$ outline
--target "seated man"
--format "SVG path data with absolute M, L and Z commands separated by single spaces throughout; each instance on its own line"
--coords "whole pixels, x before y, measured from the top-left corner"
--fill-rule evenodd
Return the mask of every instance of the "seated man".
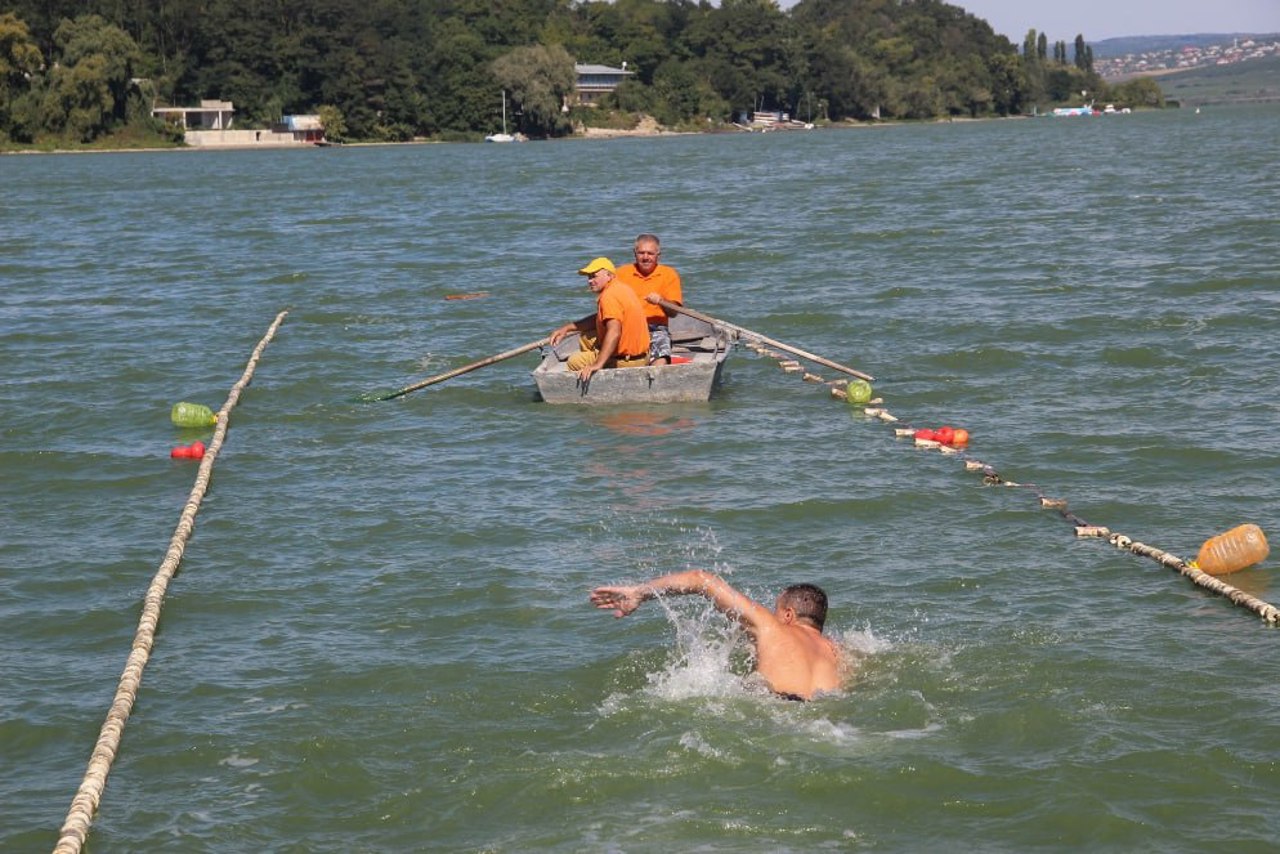
M 552 347 L 576 329 L 580 334 L 581 351 L 570 356 L 566 365 L 569 370 L 578 372 L 582 383 L 589 382 L 591 375 L 600 369 L 620 367 L 640 367 L 648 364 L 649 337 L 643 305 L 633 291 L 618 280 L 614 266 L 608 258 L 598 257 L 579 270 L 579 274 L 587 276 L 588 285 L 597 298 L 597 312 L 557 328 L 549 337 Z
M 823 589 L 811 584 L 798 584 L 787 587 L 779 597 L 772 612 L 735 589 L 718 576 L 702 570 L 691 570 L 659 577 L 640 585 L 598 587 L 590 595 L 590 601 L 599 609 L 613 609 L 616 617 L 623 617 L 635 611 L 642 602 L 665 594 L 676 595 L 696 594 L 709 599 L 717 609 L 742 625 L 752 640 L 756 650 L 756 670 L 774 693 L 785 699 L 810 701 L 816 693 L 835 691 L 841 688 L 847 664 L 838 646 L 822 634 L 827 608 L 827 597 Z
M 644 307 L 651 339 L 650 360 L 652 364 L 671 364 L 671 340 L 669 330 L 669 316 L 667 310 L 657 304 L 659 298 L 677 305 L 683 305 L 680 276 L 674 268 L 659 263 L 661 252 L 659 239 L 656 235 L 645 233 L 636 238 L 633 249 L 635 261 L 617 269 L 618 278 L 631 287 L 641 299 L 647 300 Z

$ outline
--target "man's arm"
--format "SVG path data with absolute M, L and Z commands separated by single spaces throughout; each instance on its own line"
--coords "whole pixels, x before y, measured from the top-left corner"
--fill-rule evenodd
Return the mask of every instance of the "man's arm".
M 566 336 L 575 331 L 582 333 L 594 328 L 595 314 L 589 314 L 578 320 L 567 323 L 553 331 L 550 336 L 550 343 L 552 347 L 557 344 Z
M 582 382 L 587 382 L 593 373 L 604 368 L 605 364 L 615 355 L 620 340 L 622 324 L 619 320 L 608 318 L 605 322 L 605 328 L 602 338 L 599 343 L 598 355 L 594 363 L 581 369 L 578 376 Z
M 664 295 L 658 292 L 652 292 L 645 297 L 646 301 L 657 306 L 662 299 L 667 299 Z M 676 312 L 662 305 L 662 310 L 669 318 L 675 316 Z M 671 300 L 671 299 L 666 300 L 677 305 L 682 305 L 681 301 L 677 299 Z
M 678 273 L 672 268 L 660 268 L 669 271 L 669 275 L 660 280 L 656 290 L 648 294 L 645 298 L 647 302 L 657 305 L 663 299 L 678 306 L 683 306 L 681 282 Z M 669 318 L 675 316 L 676 312 L 663 306 L 663 311 Z
M 598 587 L 590 595 L 590 601 L 599 609 L 613 610 L 616 618 L 626 616 L 633 612 L 645 601 L 664 595 L 700 595 L 710 600 L 716 608 L 741 624 L 754 635 L 762 626 L 775 619 L 771 612 L 735 589 L 715 574 L 701 570 L 689 570 L 659 577 L 639 585 Z

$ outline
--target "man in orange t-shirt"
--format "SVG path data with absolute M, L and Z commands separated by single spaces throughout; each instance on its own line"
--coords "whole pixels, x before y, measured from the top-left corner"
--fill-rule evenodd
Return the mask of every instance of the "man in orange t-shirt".
M 644 304 L 634 293 L 617 279 L 615 267 L 607 257 L 595 258 L 577 272 L 588 277 L 588 285 L 597 297 L 597 312 L 559 327 L 549 336 L 552 347 L 576 329 L 580 335 L 581 351 L 569 357 L 565 367 L 576 372 L 585 384 L 596 371 L 607 368 L 645 366 L 648 362 L 650 340 L 645 318 Z
M 650 353 L 650 363 L 671 364 L 671 341 L 668 327 L 669 317 L 667 310 L 656 304 L 659 298 L 678 305 L 683 305 L 680 276 L 674 268 L 658 263 L 661 254 L 659 237 L 645 232 L 636 238 L 633 250 L 636 262 L 623 265 L 617 271 L 618 278 L 631 287 L 641 299 L 646 300 L 644 307 L 651 340 Z

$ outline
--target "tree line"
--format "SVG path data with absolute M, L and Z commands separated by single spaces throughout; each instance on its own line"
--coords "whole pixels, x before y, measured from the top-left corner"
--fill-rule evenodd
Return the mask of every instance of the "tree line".
M 1149 81 L 1113 90 L 1093 71 L 1091 50 L 1079 35 L 1071 62 L 1061 41 L 1049 57 L 1047 39 L 1031 30 L 1021 50 L 965 9 L 937 0 L 803 0 L 786 12 L 768 0 L 550 0 L 151 0 L 10 0 L 0 18 L 0 141 L 30 142 L 46 136 L 87 142 L 123 127 L 151 125 L 152 104 L 188 106 L 209 98 L 233 101 L 241 127 L 266 127 L 284 114 L 323 112 L 331 136 L 390 141 L 419 137 L 468 138 L 498 129 L 501 118 L 500 91 L 506 90 L 518 130 L 532 136 L 567 135 L 576 123 L 608 122 L 610 114 L 648 113 L 670 128 L 707 128 L 759 110 L 775 110 L 813 121 L 1008 116 L 1075 99 L 1082 93 L 1135 106 L 1160 105 L 1159 88 Z M 572 106 L 575 62 L 627 67 L 634 74 L 596 109 Z

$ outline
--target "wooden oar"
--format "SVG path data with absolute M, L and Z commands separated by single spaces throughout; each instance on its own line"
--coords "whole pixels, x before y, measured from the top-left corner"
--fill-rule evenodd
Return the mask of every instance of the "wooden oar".
M 735 332 L 758 340 L 765 344 L 790 353 L 812 362 L 837 370 L 868 381 L 874 381 L 873 376 L 770 338 L 759 333 L 670 302 L 659 298 L 658 304 L 669 311 L 680 313 L 701 321 L 728 329 Z
M 546 345 L 550 342 L 549 336 L 506 351 L 426 379 L 408 386 L 397 391 L 377 395 L 367 396 L 363 399 L 370 401 L 384 401 L 393 399 L 428 386 L 442 382 L 455 377 L 498 362 L 506 360 Z

